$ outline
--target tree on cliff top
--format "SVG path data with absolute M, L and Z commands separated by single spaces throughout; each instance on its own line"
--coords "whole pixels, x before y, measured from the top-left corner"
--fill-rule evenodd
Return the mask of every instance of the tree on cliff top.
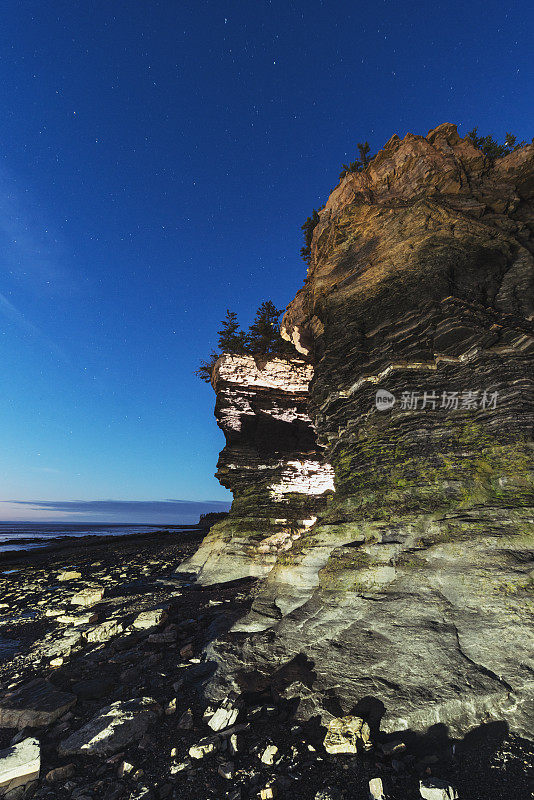
M 271 300 L 267 300 L 261 304 L 256 313 L 255 320 L 249 328 L 248 335 L 248 346 L 250 354 L 277 354 L 282 355 L 285 353 L 294 352 L 292 346 L 281 337 L 279 327 L 279 320 L 282 310 L 277 309 Z
M 488 163 L 493 164 L 497 158 L 501 158 L 518 149 L 526 144 L 526 142 L 517 142 L 516 136 L 508 132 L 506 133 L 504 144 L 500 144 L 490 135 L 482 136 L 478 136 L 478 128 L 476 127 L 468 133 L 467 136 L 475 147 L 481 151 Z
M 246 352 L 247 346 L 247 336 L 244 331 L 240 328 L 236 313 L 227 309 L 226 316 L 221 324 L 222 326 L 218 333 L 218 347 L 221 352 L 240 353 Z
M 279 327 L 279 320 L 282 310 L 277 309 L 272 301 L 268 300 L 262 303 L 258 309 L 253 323 L 246 333 L 240 328 L 236 313 L 228 310 L 218 333 L 218 342 L 219 352 L 212 351 L 208 359 L 202 360 L 195 373 L 201 380 L 210 383 L 215 363 L 222 353 L 237 354 L 290 356 L 295 354 L 293 346 L 281 337 Z
M 363 142 L 365 143 L 358 143 L 357 145 L 359 157 L 352 162 L 342 165 L 342 170 L 339 176 L 339 180 L 341 180 L 348 174 L 361 171 L 366 168 L 369 163 L 373 160 L 374 156 L 370 156 L 370 145 L 368 141 Z
M 216 362 L 221 355 L 213 350 L 210 355 L 207 359 L 201 361 L 199 366 L 197 370 L 195 370 L 195 375 L 202 380 L 210 384 L 214 366 Z
M 304 234 L 304 245 L 301 249 L 300 254 L 304 261 L 309 264 L 311 256 L 311 244 L 313 236 L 313 231 L 320 219 L 318 211 L 314 208 L 312 215 L 308 217 L 301 227 Z

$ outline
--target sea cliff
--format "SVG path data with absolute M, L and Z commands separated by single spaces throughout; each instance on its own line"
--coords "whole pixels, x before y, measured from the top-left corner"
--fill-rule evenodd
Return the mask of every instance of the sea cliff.
M 284 697 L 298 700 L 300 716 L 320 715 L 323 721 L 354 710 L 380 718 L 382 730 L 423 729 L 440 722 L 456 735 L 487 719 L 505 720 L 518 733 L 532 730 L 533 685 L 532 592 L 533 497 L 532 474 L 534 307 L 534 145 L 528 145 L 492 163 L 450 124 L 443 124 L 425 136 L 392 137 L 364 171 L 346 175 L 330 196 L 314 230 L 307 278 L 284 316 L 282 333 L 313 366 L 299 366 L 311 379 L 306 391 L 287 390 L 288 371 L 275 386 L 260 386 L 252 361 L 224 357 L 215 370 L 216 416 L 228 439 L 217 473 L 236 496 L 229 520 L 216 528 L 187 566 L 194 565 L 202 580 L 221 581 L 247 574 L 263 578 L 250 613 L 210 647 L 219 668 L 209 690 L 218 697 L 230 688 L 251 692 L 275 685 Z M 299 494 L 299 474 L 289 464 L 311 460 L 333 470 L 335 492 Z M 299 531 L 290 546 L 261 551 L 267 537 Z M 300 665 L 281 686 L 277 678 L 289 663 Z M 282 505 L 273 493 L 276 484 L 284 486 Z M 290 398 L 291 420 L 283 419 Z

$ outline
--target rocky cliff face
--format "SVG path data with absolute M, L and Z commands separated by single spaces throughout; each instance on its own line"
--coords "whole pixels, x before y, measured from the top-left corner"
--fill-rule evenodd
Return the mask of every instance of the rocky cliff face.
M 328 494 L 333 488 L 333 470 L 323 462 L 323 448 L 317 447 L 315 431 L 307 411 L 308 387 L 314 369 L 303 358 L 254 358 L 250 356 L 224 355 L 215 364 L 212 382 L 217 397 L 215 411 L 216 419 L 226 438 L 226 445 L 219 457 L 217 476 L 221 483 L 232 491 L 234 499 L 228 518 L 214 526 L 195 555 L 180 566 L 179 571 L 193 573 L 201 584 L 217 583 L 250 576 L 261 577 L 268 573 L 281 553 L 287 553 L 306 530 L 316 521 L 318 512 L 325 507 Z
M 534 307 L 534 145 L 527 146 L 492 164 L 448 123 L 423 136 L 392 137 L 365 172 L 346 176 L 331 194 L 313 234 L 311 263 L 305 283 L 286 312 L 283 331 L 300 352 L 315 358 L 308 405 L 326 461 L 335 471 L 335 493 L 315 524 L 306 529 L 287 551 L 281 552 L 263 582 L 250 615 L 211 648 L 219 664 L 213 695 L 232 687 L 248 691 L 272 684 L 287 697 L 299 697 L 301 714 L 380 713 L 385 731 L 444 723 L 456 734 L 488 718 L 505 719 L 519 733 L 533 729 L 533 494 L 532 473 Z M 225 480 L 245 441 L 230 443 L 219 468 Z M 267 573 L 261 560 L 256 575 Z M 378 409 L 376 391 L 384 397 Z

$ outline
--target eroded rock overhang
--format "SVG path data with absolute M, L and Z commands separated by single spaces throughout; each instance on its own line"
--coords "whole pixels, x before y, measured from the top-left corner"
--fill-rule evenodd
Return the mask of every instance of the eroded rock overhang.
M 233 492 L 234 499 L 229 517 L 212 529 L 195 555 L 179 567 L 180 572 L 192 572 L 200 583 L 207 584 L 247 577 L 262 577 L 268 574 L 280 554 L 287 552 L 308 528 L 312 526 L 334 488 L 332 468 L 323 460 L 323 449 L 317 446 L 315 429 L 308 414 L 308 391 L 313 372 L 313 365 L 300 358 L 257 357 L 225 354 L 217 361 L 213 371 L 212 384 L 216 394 L 215 416 L 227 442 L 220 455 L 216 475 L 222 484 Z

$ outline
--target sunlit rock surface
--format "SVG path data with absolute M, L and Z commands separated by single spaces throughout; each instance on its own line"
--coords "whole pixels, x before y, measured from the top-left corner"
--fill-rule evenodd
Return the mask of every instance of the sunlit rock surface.
M 347 175 L 333 191 L 315 229 L 308 277 L 285 315 L 283 334 L 316 363 L 307 406 L 334 477 L 335 495 L 288 551 L 273 554 L 274 568 L 256 559 L 249 572 L 266 576 L 256 597 L 253 612 L 210 649 L 220 666 L 210 689 L 214 697 L 233 689 L 260 690 L 272 684 L 286 696 L 298 698 L 301 716 L 377 715 L 386 731 L 443 723 L 455 734 L 491 718 L 507 720 L 511 728 L 526 735 L 533 730 L 533 502 L 532 471 L 534 311 L 534 145 L 525 146 L 492 165 L 447 123 L 423 136 L 392 137 L 365 172 Z M 220 475 L 245 474 L 240 455 L 249 448 L 229 443 L 220 461 Z M 395 403 L 378 411 L 374 395 L 382 389 L 394 396 Z M 218 399 L 219 417 L 229 392 L 237 393 L 230 383 Z M 243 396 L 239 424 L 252 417 Z M 245 539 L 254 528 L 245 521 L 240 535 Z M 252 468 L 263 486 L 257 462 Z
M 323 453 L 316 443 L 316 435 L 307 410 L 308 386 L 313 373 L 311 365 L 300 358 L 254 358 L 250 356 L 224 355 L 216 362 L 212 382 L 217 397 L 215 415 L 226 439 L 226 445 L 219 457 L 217 476 L 221 483 L 232 491 L 234 499 L 229 517 L 214 526 L 195 555 L 179 566 L 179 572 L 194 573 L 200 583 L 209 584 L 251 576 L 264 576 L 269 572 L 280 554 L 289 551 L 305 530 L 312 525 L 333 489 L 333 470 L 323 462 Z

